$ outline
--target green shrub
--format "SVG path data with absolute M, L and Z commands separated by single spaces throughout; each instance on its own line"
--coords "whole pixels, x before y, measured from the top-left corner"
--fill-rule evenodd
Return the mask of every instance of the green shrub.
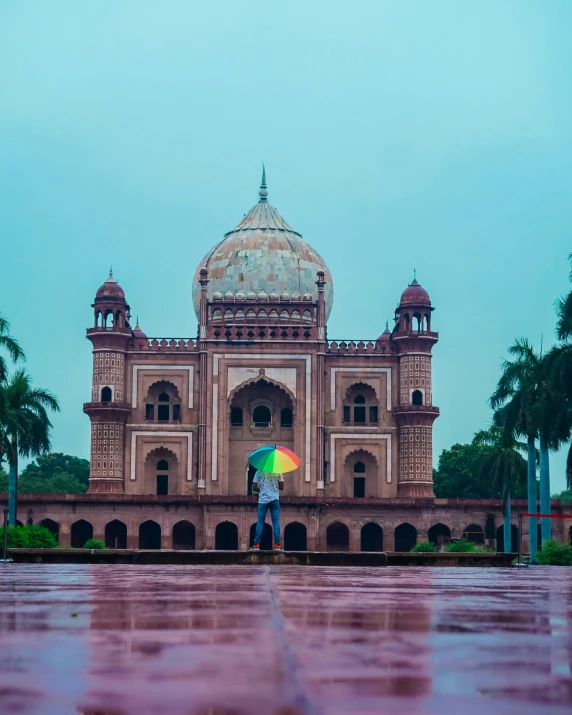
M 90 549 L 105 549 L 106 547 L 104 542 L 100 540 L 91 538 L 87 540 L 84 545 L 83 548 Z
M 431 542 L 420 542 L 411 548 L 410 553 L 431 553 L 438 552 L 438 549 L 437 545 Z
M 464 539 L 458 539 L 448 544 L 445 548 L 445 552 L 465 552 L 472 553 L 478 550 L 474 542 Z
M 572 566 L 572 546 L 560 544 L 553 540 L 549 540 L 542 544 L 542 551 L 538 551 L 536 555 L 536 563 L 543 565 Z
M 7 536 L 8 548 L 57 548 L 58 545 L 55 537 L 46 527 L 39 525 L 27 525 L 25 526 L 9 526 Z M 0 549 L 3 544 L 4 534 L 4 529 L 0 526 Z

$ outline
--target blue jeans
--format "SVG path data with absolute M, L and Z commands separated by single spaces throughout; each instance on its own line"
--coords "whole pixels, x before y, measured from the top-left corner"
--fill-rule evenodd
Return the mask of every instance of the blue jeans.
M 281 544 L 280 527 L 280 507 L 279 500 L 277 499 L 267 503 L 258 503 L 258 519 L 256 527 L 254 542 L 256 544 L 260 544 L 261 542 L 264 524 L 267 510 L 270 509 L 274 535 L 274 544 Z

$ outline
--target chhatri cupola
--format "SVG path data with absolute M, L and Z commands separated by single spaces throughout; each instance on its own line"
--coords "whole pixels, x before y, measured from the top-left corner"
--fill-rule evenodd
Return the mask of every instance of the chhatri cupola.
M 210 250 L 197 267 L 193 285 L 193 299 L 195 312 L 199 317 L 200 289 L 200 270 L 205 267 L 208 272 L 208 301 L 224 296 L 230 297 L 239 294 L 243 296 L 265 294 L 270 295 L 303 297 L 316 302 L 318 294 L 316 283 L 317 271 L 325 272 L 325 296 L 326 320 L 330 314 L 333 302 L 333 285 L 331 276 L 321 256 L 303 239 L 301 234 L 294 230 L 268 201 L 268 193 L 264 167 L 258 202 L 233 229 L 224 235 L 223 239 Z

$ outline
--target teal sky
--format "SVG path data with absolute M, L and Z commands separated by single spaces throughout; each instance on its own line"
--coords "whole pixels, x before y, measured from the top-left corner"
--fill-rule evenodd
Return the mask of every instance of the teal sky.
M 143 329 L 151 336 L 186 337 L 197 334 L 191 296 L 193 274 L 202 255 L 256 203 L 261 161 L 267 165 L 270 203 L 323 255 L 334 277 L 336 295 L 329 327 L 329 338 L 377 338 L 415 269 L 435 304 L 434 324 L 441 337 L 434 351 L 434 400 L 443 413 L 435 425 L 435 455 L 456 441 L 466 441 L 491 418 L 487 403 L 509 343 L 521 335 L 550 346 L 554 335 L 553 301 L 568 290 L 572 183 L 572 3 L 566 0 L 298 1 L 81 0 L 2 0 L 0 7 L 0 307 L 28 354 L 28 367 L 38 385 L 54 390 L 64 411 L 53 420 L 55 449 L 89 457 L 89 421 L 81 409 L 91 392 L 91 351 L 84 331 L 92 323 L 92 301 L 111 264 Z M 553 492 L 564 488 L 564 458 L 553 457 Z

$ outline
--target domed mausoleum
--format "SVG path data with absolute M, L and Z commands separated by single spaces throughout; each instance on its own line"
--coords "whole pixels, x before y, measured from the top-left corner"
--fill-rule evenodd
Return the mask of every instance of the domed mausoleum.
M 333 295 L 332 279 L 324 261 L 268 202 L 264 174 L 257 205 L 199 264 L 194 285 L 194 301 L 198 319 L 197 332 L 191 337 L 152 337 L 146 319 L 132 325 L 125 290 L 111 274 L 100 287 L 93 303 L 93 323 L 86 333 L 93 346 L 92 394 L 83 407 L 90 420 L 91 440 L 89 494 L 47 497 L 21 496 L 21 517 L 45 524 L 57 532 L 61 545 L 81 546 L 92 536 L 115 548 L 248 549 L 257 515 L 249 454 L 262 445 L 279 444 L 290 448 L 300 457 L 300 468 L 287 475 L 280 501 L 285 550 L 409 551 L 417 541 L 435 541 L 466 536 L 480 540 L 502 524 L 502 502 L 470 505 L 434 501 L 432 475 L 432 426 L 439 413 L 432 394 L 432 350 L 439 337 L 432 324 L 433 307 L 428 293 L 414 277 L 401 296 L 392 327 L 386 321 L 387 312 L 373 301 L 366 308 L 378 321 L 371 340 L 335 339 L 327 334 Z M 261 547 L 272 543 L 271 529 L 267 524 Z M 387 261 L 397 271 L 399 251 Z M 358 259 L 358 243 L 351 248 Z
M 238 224 L 235 228 L 225 234 L 224 238 L 210 250 L 197 267 L 193 287 L 193 298 L 195 311 L 198 318 L 200 296 L 199 271 L 206 267 L 209 277 L 208 296 L 211 300 L 216 293 L 248 294 L 275 293 L 286 296 L 308 295 L 313 301 L 317 298 L 316 275 L 320 269 L 325 275 L 325 294 L 326 320 L 330 314 L 333 302 L 333 286 L 331 276 L 321 256 L 283 218 L 269 202 L 264 168 L 259 193 L 259 201 Z
M 324 261 L 268 202 L 264 172 L 257 205 L 199 262 L 194 284 L 194 306 L 198 317 L 197 333 L 187 338 L 151 337 L 145 320 L 132 326 L 125 290 L 111 273 L 95 295 L 92 326 L 86 333 L 93 346 L 91 397 L 84 405 L 91 431 L 89 494 L 20 497 L 20 512 L 55 531 L 62 546 L 81 547 L 91 536 L 105 541 L 107 547 L 153 549 L 247 549 L 252 542 L 256 508 L 249 454 L 264 444 L 280 444 L 291 449 L 300 457 L 300 467 L 286 476 L 280 506 L 285 550 L 409 551 L 419 540 L 438 543 L 462 536 L 481 542 L 502 528 L 502 501 L 473 504 L 434 499 L 432 476 L 432 426 L 439 413 L 432 394 L 432 350 L 439 337 L 432 327 L 433 307 L 428 293 L 415 278 L 402 292 L 391 328 L 382 307 L 370 302 L 366 309 L 378 319 L 372 340 L 332 339 L 327 324 L 333 301 L 332 279 Z M 263 532 L 262 549 L 271 547 L 273 537 L 269 523 Z M 387 260 L 397 270 L 399 253 Z M 358 242 L 351 250 L 358 257 Z

